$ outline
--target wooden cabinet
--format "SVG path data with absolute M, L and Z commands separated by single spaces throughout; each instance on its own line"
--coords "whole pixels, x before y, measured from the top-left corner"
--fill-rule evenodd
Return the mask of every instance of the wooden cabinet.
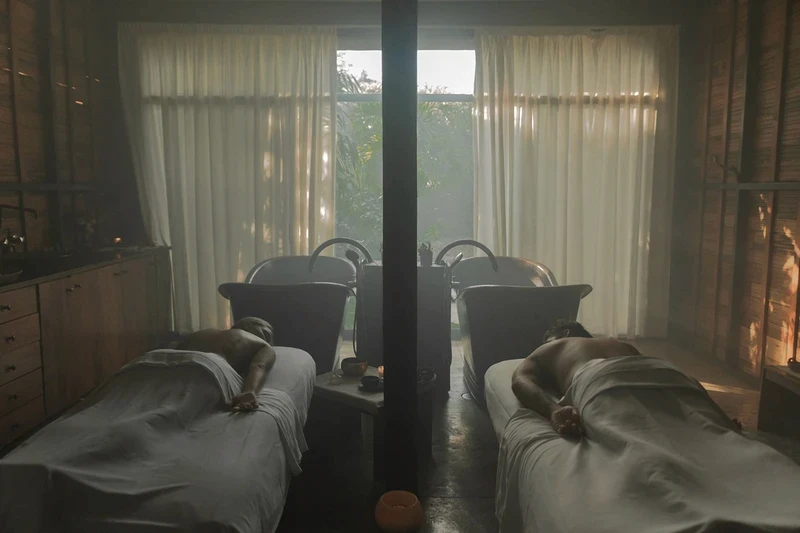
M 36 287 L 28 287 L 22 289 L 0 294 L 0 323 L 4 323 L 37 313 Z
M 166 336 L 167 331 L 161 308 L 163 285 L 159 283 L 157 258 L 158 252 L 39 285 L 39 297 L 42 331 L 42 352 L 46 414 L 50 417 L 63 411 L 109 378 L 126 363 L 159 345 Z M 5 326 L 0 324 L 0 341 Z
M 40 326 L 35 286 L 25 288 L 0 294 L 0 447 L 44 421 L 42 376 L 40 346 Z
M 122 335 L 126 362 L 143 354 L 151 348 L 151 340 L 155 332 L 155 322 L 152 318 L 158 308 L 151 300 L 151 293 L 150 289 L 155 283 L 155 266 L 154 261 L 151 257 L 124 263 L 118 274 L 121 287 L 123 319 Z
M 109 265 L 81 271 L 32 286 L 0 293 L 0 446 L 25 435 L 44 421 L 61 413 L 103 383 L 128 362 L 163 343 L 171 326 L 171 270 L 168 250 L 161 249 Z
M 76 402 L 99 382 L 106 373 L 103 362 L 98 356 L 99 341 L 104 337 L 104 322 L 106 318 L 98 304 L 98 271 L 89 271 L 39 285 L 39 292 L 42 338 L 42 359 L 44 371 L 45 403 L 47 416 L 53 416 Z

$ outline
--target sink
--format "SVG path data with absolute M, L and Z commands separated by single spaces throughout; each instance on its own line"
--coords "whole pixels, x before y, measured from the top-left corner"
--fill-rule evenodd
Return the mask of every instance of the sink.
M 0 286 L 8 285 L 15 282 L 19 280 L 22 275 L 23 271 L 19 269 L 19 271 L 8 273 L 0 273 Z

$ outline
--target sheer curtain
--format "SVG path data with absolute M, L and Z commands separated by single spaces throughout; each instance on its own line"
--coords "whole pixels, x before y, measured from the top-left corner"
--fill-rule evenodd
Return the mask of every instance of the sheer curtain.
M 555 35 L 486 31 L 477 33 L 475 136 L 475 235 L 497 253 L 542 261 L 554 271 L 560 283 L 591 283 L 596 291 L 582 303 L 581 319 L 592 332 L 616 337 L 659 336 L 666 334 L 669 278 L 669 231 L 672 208 L 675 109 L 677 82 L 677 32 L 672 28 L 620 29 L 601 34 L 587 32 Z
M 315 246 L 334 235 L 334 83 L 336 72 L 336 37 L 332 28 L 291 28 L 178 25 L 128 24 L 120 27 L 120 67 L 124 106 L 145 224 L 155 244 L 172 245 L 176 326 L 179 332 L 228 325 L 228 304 L 217 295 L 217 286 L 224 282 L 241 280 L 255 263 L 271 256 L 310 253 Z

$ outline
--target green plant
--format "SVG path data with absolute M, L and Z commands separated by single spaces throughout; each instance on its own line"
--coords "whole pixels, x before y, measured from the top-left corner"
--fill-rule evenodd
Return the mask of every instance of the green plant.
M 418 107 L 418 161 L 417 188 L 419 201 L 418 232 L 419 239 L 439 247 L 444 241 L 472 236 L 472 196 L 473 170 L 472 147 L 472 104 L 467 102 L 421 102 Z M 383 147 L 382 102 L 342 102 L 337 106 L 336 214 L 337 236 L 355 238 L 372 250 L 378 249 L 383 239 L 382 151 Z M 361 94 L 380 93 L 380 84 L 363 74 L 357 77 L 339 69 L 339 93 Z M 422 92 L 437 93 L 439 89 L 427 88 Z

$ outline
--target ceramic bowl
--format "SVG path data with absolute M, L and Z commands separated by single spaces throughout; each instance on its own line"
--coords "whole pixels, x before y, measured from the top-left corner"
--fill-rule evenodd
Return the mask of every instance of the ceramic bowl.
M 381 390 L 381 379 L 375 376 L 364 376 L 361 380 L 361 385 L 365 391 L 369 391 L 376 392 Z
M 364 360 L 355 358 L 348 358 L 341 361 L 341 368 L 344 374 L 349 377 L 360 377 L 364 375 L 368 367 L 368 363 Z

